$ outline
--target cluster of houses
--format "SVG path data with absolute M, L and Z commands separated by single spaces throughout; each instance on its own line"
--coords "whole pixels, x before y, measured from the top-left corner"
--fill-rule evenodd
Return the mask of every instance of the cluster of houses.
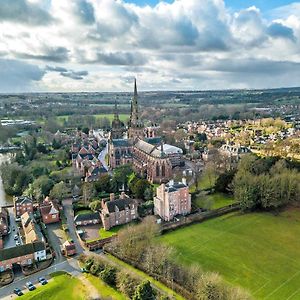
M 0 208 L 0 272 L 10 269 L 12 269 L 14 264 L 18 264 L 23 267 L 26 266 L 31 265 L 35 262 L 43 261 L 47 259 L 47 244 L 39 224 L 37 221 L 35 216 L 40 216 L 40 217 L 44 224 L 59 222 L 60 218 L 60 207 L 56 202 L 46 198 L 41 204 L 35 204 L 30 197 L 14 197 L 13 209 L 14 215 L 10 215 L 7 208 Z M 9 234 L 13 236 L 16 241 L 15 245 L 7 247 L 4 247 L 4 243 L 3 238 Z M 10 226 L 10 223 L 14 220 L 10 220 L 12 216 L 15 220 L 17 225 Z
M 100 151 L 99 144 L 92 131 L 88 135 L 81 131 L 78 131 L 77 136 L 77 142 L 73 144 L 71 148 L 72 162 L 73 166 L 84 179 L 86 182 L 90 182 L 97 181 L 101 175 L 105 174 L 107 171 L 103 166 L 98 158 Z

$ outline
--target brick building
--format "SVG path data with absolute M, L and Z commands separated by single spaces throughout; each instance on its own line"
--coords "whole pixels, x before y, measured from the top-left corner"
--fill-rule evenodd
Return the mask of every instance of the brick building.
M 191 213 L 191 196 L 189 193 L 188 185 L 186 183 L 185 179 L 183 179 L 183 182 L 175 182 L 172 180 L 165 184 L 160 185 L 157 189 L 156 197 L 154 199 L 154 213 L 160 216 L 164 221 L 168 221 L 172 220 L 175 216 L 180 215 L 185 215 Z
M 44 237 L 39 226 L 36 222 L 32 214 L 30 214 L 27 212 L 25 212 L 21 217 L 21 221 L 25 237 L 25 242 L 26 244 L 40 241 L 44 241 Z
M 119 199 L 115 199 L 114 194 L 111 194 L 109 199 L 102 199 L 101 219 L 105 230 L 108 230 L 113 227 L 119 225 L 125 224 L 130 222 L 138 218 L 138 210 L 137 212 L 138 205 L 136 200 L 130 198 L 123 192 Z
M 59 213 L 59 207 L 56 201 L 50 200 L 49 201 L 49 197 L 46 197 L 44 201 L 39 206 L 42 218 L 44 224 L 47 224 L 59 222 L 60 218 Z
M 13 265 L 16 264 L 23 266 L 31 265 L 33 262 L 45 260 L 46 258 L 46 246 L 44 242 L 37 242 L 33 243 L 26 244 L 19 246 L 0 250 L 0 273 L 8 269 L 12 269 Z
M 23 197 L 14 197 L 13 202 L 14 202 L 14 206 L 15 214 L 17 218 L 22 217 L 20 216 L 26 212 L 31 213 L 33 213 L 33 202 L 31 198 L 25 197 L 21 196 Z

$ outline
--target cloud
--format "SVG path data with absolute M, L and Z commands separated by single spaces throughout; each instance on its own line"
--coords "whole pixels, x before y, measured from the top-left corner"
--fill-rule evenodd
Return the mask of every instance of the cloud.
M 30 3 L 25 0 L 0 0 L 0 21 L 6 21 L 18 23 L 23 23 L 31 25 L 48 25 L 53 19 L 45 10 L 41 9 L 38 5 L 34 3 Z
M 80 80 L 84 79 L 84 77 L 88 75 L 88 71 L 79 71 L 69 70 L 63 67 L 55 66 L 49 66 L 47 65 L 45 69 L 46 71 L 53 72 L 58 72 L 61 76 L 70 78 L 76 80 Z
M 254 6 L 234 12 L 227 8 L 223 0 L 175 0 L 170 3 L 161 1 L 155 6 L 141 6 L 125 0 L 0 0 L 0 56 L 13 61 L 22 61 L 43 70 L 47 74 L 36 81 L 32 80 L 35 84 L 47 89 L 77 90 L 84 89 L 98 90 L 100 85 L 104 89 L 132 89 L 123 78 L 131 78 L 137 75 L 144 83 L 144 88 L 155 89 L 174 89 L 228 87 L 256 87 L 264 84 L 273 85 L 295 85 L 300 61 L 300 5 L 296 3 L 276 9 L 267 15 Z M 287 72 L 293 73 L 295 77 L 288 81 Z
M 0 59 L 0 75 L 1 79 L 0 84 L 0 92 L 18 92 L 31 91 L 33 87 L 35 82 L 37 82 L 41 80 L 45 74 L 45 71 L 38 67 L 21 61 L 8 59 Z

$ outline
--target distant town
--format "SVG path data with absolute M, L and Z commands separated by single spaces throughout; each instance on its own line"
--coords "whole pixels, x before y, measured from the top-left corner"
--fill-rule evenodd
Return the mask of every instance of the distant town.
M 128 107 L 128 94 L 34 94 L 1 96 L 1 120 L 0 245 L 0 299 L 10 299 L 12 293 L 25 299 L 36 290 L 45 290 L 67 278 L 73 286 L 79 286 L 80 299 L 100 299 L 108 295 L 113 299 L 135 299 L 137 291 L 145 289 L 155 297 L 146 299 L 251 299 L 256 292 L 262 298 L 269 294 L 262 285 L 259 289 L 250 284 L 257 279 L 255 273 L 248 274 L 248 283 L 236 279 L 243 270 L 236 268 L 228 278 L 220 266 L 213 268 L 217 252 L 224 244 L 224 252 L 217 255 L 233 255 L 234 251 L 227 243 L 247 234 L 232 229 L 239 226 L 244 231 L 243 221 L 263 230 L 264 213 L 274 222 L 287 212 L 289 219 L 299 221 L 300 118 L 299 107 L 300 93 L 298 89 L 284 90 L 204 92 L 155 94 L 145 93 L 140 97 L 136 80 Z M 196 293 L 208 293 L 209 283 L 221 290 L 224 298 L 202 298 Z M 251 100 L 248 104 L 235 103 L 236 94 Z M 193 283 L 193 274 L 203 280 L 198 288 Z M 204 244 L 213 249 L 205 260 Z M 273 104 L 263 101 L 271 95 Z M 204 97 L 215 98 L 216 104 Z M 285 234 L 284 226 L 278 233 Z M 281 100 L 284 95 L 286 102 L 282 105 Z M 220 100 L 230 97 L 231 102 Z M 208 267 L 199 269 L 206 262 Z

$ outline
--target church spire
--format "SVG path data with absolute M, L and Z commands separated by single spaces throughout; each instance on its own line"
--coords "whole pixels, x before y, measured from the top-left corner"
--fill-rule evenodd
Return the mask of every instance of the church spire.
M 136 77 L 134 80 L 134 94 L 131 103 L 131 110 L 130 123 L 132 127 L 137 127 L 138 125 L 138 97 L 137 90 Z

